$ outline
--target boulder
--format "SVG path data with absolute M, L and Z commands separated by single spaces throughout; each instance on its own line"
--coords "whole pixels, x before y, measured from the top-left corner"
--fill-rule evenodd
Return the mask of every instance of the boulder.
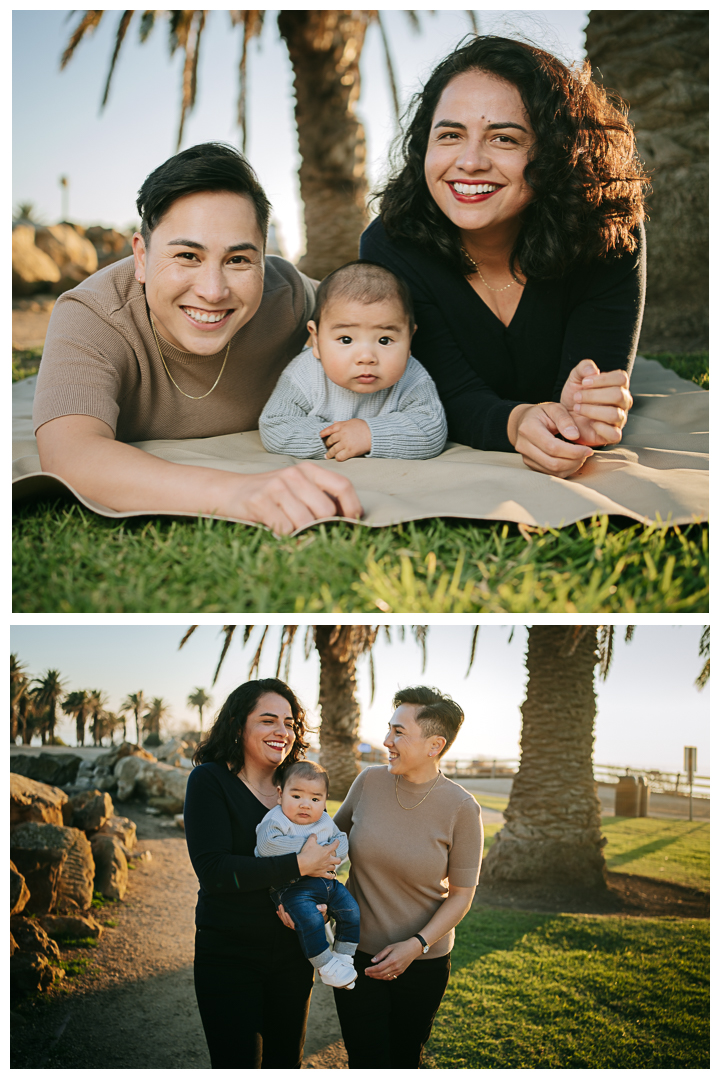
M 172 796 L 159 796 L 148 799 L 148 806 L 158 810 L 163 814 L 174 815 L 181 813 L 184 805 L 184 801 Z
M 131 798 L 135 791 L 135 785 L 138 774 L 143 764 L 143 759 L 134 755 L 124 757 L 119 760 L 115 766 L 114 773 L 118 783 L 117 792 L 117 797 L 119 801 L 125 801 Z
M 171 766 L 161 762 L 143 763 L 141 768 L 136 775 L 135 786 L 136 793 L 147 800 L 168 799 L 174 799 L 175 810 L 166 810 L 173 813 L 182 811 L 184 803 L 189 770 Z
M 49 785 L 63 787 L 74 782 L 82 762 L 82 758 L 74 754 L 52 754 L 43 752 L 36 756 L 21 754 L 15 754 L 11 756 L 11 764 L 12 772 Z
M 86 916 L 74 915 L 53 915 L 47 914 L 38 916 L 37 921 L 50 938 L 61 940 L 65 938 L 74 938 L 78 939 L 89 938 L 99 939 L 103 932 L 103 926 L 90 915 Z
M 45 784 L 21 775 L 10 772 L 10 827 L 25 822 L 39 822 L 59 825 L 63 824 L 63 806 L 68 800 L 66 793 L 59 788 Z
M 92 226 L 86 230 L 85 235 L 93 243 L 98 257 L 98 268 L 102 268 L 121 259 L 132 255 L 132 249 L 130 237 L 112 228 L 105 228 L 101 226 Z
M 60 874 L 67 855 L 63 849 L 22 849 L 10 847 L 14 864 L 18 867 L 18 873 L 24 878 L 30 894 L 22 910 L 36 914 L 50 912 L 56 907 Z
M 42 991 L 51 986 L 56 977 L 62 979 L 65 974 L 63 969 L 52 966 L 44 955 L 36 953 L 17 952 L 10 960 L 11 983 L 14 989 L 26 993 L 34 993 Z
M 123 845 L 127 853 L 136 846 L 137 836 L 136 824 L 128 818 L 115 815 L 111 815 L 108 819 L 100 828 L 97 835 L 108 835 L 116 837 Z
M 57 265 L 47 254 L 35 245 L 35 227 L 27 224 L 19 224 L 12 229 L 12 295 L 27 295 L 48 290 L 51 285 L 59 281 L 61 274 Z
M 60 953 L 57 943 L 49 937 L 44 928 L 37 921 L 15 915 L 11 920 L 10 930 L 20 950 L 32 953 L 41 953 L 51 960 L 60 961 Z
M 62 223 L 48 227 L 35 227 L 35 244 L 53 260 L 64 276 L 70 271 L 82 274 L 83 279 L 98 269 L 98 260 L 95 248 L 89 240 L 83 236 L 69 223 Z
M 188 749 L 188 745 L 182 738 L 175 736 L 157 748 L 156 753 L 157 760 L 175 766 L 181 765 L 182 759 L 187 760 L 186 753 Z
M 101 791 L 110 792 L 116 791 L 117 787 L 117 780 L 113 771 L 103 768 L 96 768 L 93 774 L 92 780 L 94 787 Z
M 89 908 L 92 900 L 94 873 L 94 863 L 90 845 L 84 833 L 76 828 L 26 822 L 11 831 L 11 857 L 20 871 L 26 878 L 31 894 L 27 908 L 37 913 L 47 913 L 56 908 L 59 913 Z M 48 856 L 52 852 L 59 852 L 61 856 L 56 886 L 56 903 L 49 906 L 39 906 L 32 878 L 24 869 L 32 860 Z M 46 891 L 43 904 L 48 896 Z
M 139 757 L 145 760 L 154 761 L 157 759 L 151 753 L 135 744 L 126 741 L 121 744 L 96 758 L 94 764 L 96 769 L 114 770 L 117 763 L 122 759 L 131 756 Z
M 114 836 L 96 834 L 92 840 L 92 852 L 95 863 L 95 889 L 107 898 L 122 900 L 126 892 L 128 881 L 128 866 L 122 843 Z
M 113 804 L 110 795 L 106 792 L 101 792 L 95 789 L 74 796 L 69 800 L 72 807 L 72 826 L 87 832 L 91 832 L 101 828 L 112 815 L 113 811 Z
M 23 875 L 19 873 L 15 865 L 11 860 L 10 865 L 10 912 L 11 916 L 19 913 L 24 909 L 30 897 L 30 892 Z

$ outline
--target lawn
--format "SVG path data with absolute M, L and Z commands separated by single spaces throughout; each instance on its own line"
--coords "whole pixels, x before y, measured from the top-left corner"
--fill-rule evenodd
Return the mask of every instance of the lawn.
M 175 612 L 418 613 L 609 613 L 704 612 L 708 610 L 708 527 L 701 525 L 672 527 L 659 523 L 648 527 L 602 516 L 561 529 L 535 529 L 494 522 L 468 522 L 440 519 L 376 529 L 341 523 L 319 526 L 294 539 L 276 538 L 261 529 L 224 522 L 138 518 L 121 521 L 99 518 L 71 501 L 22 505 L 15 515 L 13 528 L 14 612 Z M 707 371 L 707 353 L 661 361 L 700 380 Z M 29 354 L 13 354 L 13 379 L 30 373 L 37 358 Z
M 473 909 L 460 924 L 452 957 L 453 974 L 428 1044 L 426 1068 L 614 1069 L 709 1068 L 709 923 L 701 920 L 649 919 L 564 915 Z

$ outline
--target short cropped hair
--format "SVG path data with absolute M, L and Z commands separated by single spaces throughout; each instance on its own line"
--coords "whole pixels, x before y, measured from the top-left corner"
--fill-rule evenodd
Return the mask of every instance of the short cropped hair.
M 446 739 L 445 745 L 439 756 L 445 754 L 454 741 L 464 720 L 463 710 L 453 699 L 432 687 L 419 686 L 404 689 L 397 692 L 393 700 L 393 707 L 397 708 L 403 704 L 420 706 L 416 716 L 416 720 L 426 738 L 436 735 Z
M 326 797 L 329 793 L 329 778 L 325 769 L 319 764 L 311 760 L 302 760 L 291 765 L 278 775 L 276 772 L 274 779 L 276 783 L 283 791 L 287 783 L 291 776 L 296 776 L 300 778 L 312 780 L 321 780 L 325 783 Z
M 411 328 L 415 325 L 412 297 L 407 284 L 399 277 L 382 265 L 369 260 L 360 259 L 343 265 L 323 279 L 317 291 L 315 306 L 312 319 L 319 327 L 322 311 L 327 304 L 337 299 L 369 305 L 391 299 L 396 299 L 402 307 Z
M 207 191 L 225 191 L 248 197 L 254 205 L 257 222 L 265 245 L 270 214 L 272 207 L 250 164 L 239 151 L 227 144 L 210 142 L 193 146 L 170 158 L 148 175 L 139 191 L 136 204 L 141 220 L 140 232 L 147 246 L 151 234 L 175 201 L 186 195 Z

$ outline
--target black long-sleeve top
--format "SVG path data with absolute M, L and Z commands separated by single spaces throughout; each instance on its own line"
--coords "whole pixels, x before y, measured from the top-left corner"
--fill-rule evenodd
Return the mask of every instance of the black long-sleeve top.
M 190 858 L 200 885 L 196 910 L 196 926 L 226 932 L 255 944 L 262 940 L 275 941 L 285 934 L 297 937 L 279 921 L 268 890 L 300 876 L 296 853 L 274 857 L 256 858 L 253 853 L 256 845 L 256 827 L 268 811 L 241 780 L 222 763 L 205 763 L 193 769 L 188 779 L 184 812 L 185 831 Z
M 433 377 L 447 416 L 450 439 L 477 449 L 507 451 L 514 449 L 507 436 L 508 417 L 516 404 L 558 400 L 571 369 L 583 359 L 593 359 L 601 371 L 632 370 L 641 326 L 645 291 L 645 235 L 640 227 L 637 251 L 579 266 L 558 280 L 527 282 L 517 309 L 508 327 L 489 309 L 462 274 L 418 246 L 389 239 L 379 217 L 370 224 L 360 239 L 360 256 L 384 265 L 406 281 L 412 293 L 417 327 L 411 351 Z

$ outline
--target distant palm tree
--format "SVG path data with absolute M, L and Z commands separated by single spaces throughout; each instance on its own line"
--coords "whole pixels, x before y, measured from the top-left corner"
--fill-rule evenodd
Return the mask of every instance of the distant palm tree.
M 15 653 L 10 654 L 10 699 L 11 721 L 11 743 L 15 744 L 19 731 L 19 717 L 22 699 L 25 695 L 30 681 L 24 664 L 19 661 Z
M 142 747 L 142 729 L 140 715 L 147 707 L 149 703 L 141 689 L 141 691 L 127 695 L 121 706 L 121 710 L 133 712 L 136 723 L 137 745 Z
M 144 732 L 148 735 L 152 735 L 157 736 L 159 741 L 161 724 L 170 716 L 171 708 L 170 704 L 160 697 L 154 697 L 150 703 L 147 711 L 144 715 Z
M 102 708 L 99 718 L 99 745 L 102 745 L 102 738 L 110 738 L 110 746 L 114 745 L 114 732 L 119 728 L 123 726 L 125 721 L 124 716 Z
M 105 692 L 97 690 L 88 691 L 90 699 L 90 713 L 92 721 L 93 744 L 100 747 L 102 736 L 102 727 L 104 712 L 104 706 L 107 701 L 107 696 Z
M 197 708 L 199 712 L 199 728 L 201 734 L 203 729 L 203 709 L 212 703 L 212 698 L 202 687 L 196 687 L 188 696 L 187 703 L 190 707 Z
M 45 743 L 45 732 L 47 732 L 47 741 L 52 745 L 55 735 L 55 728 L 57 721 L 57 710 L 62 696 L 65 690 L 65 684 L 58 670 L 48 669 L 43 675 L 34 680 L 30 691 L 39 710 L 44 712 L 44 720 L 42 738 Z
M 62 711 L 70 716 L 74 716 L 76 720 L 76 743 L 79 747 L 84 745 L 85 726 L 87 718 L 92 709 L 92 694 L 86 690 L 78 690 L 69 693 L 62 703 Z

